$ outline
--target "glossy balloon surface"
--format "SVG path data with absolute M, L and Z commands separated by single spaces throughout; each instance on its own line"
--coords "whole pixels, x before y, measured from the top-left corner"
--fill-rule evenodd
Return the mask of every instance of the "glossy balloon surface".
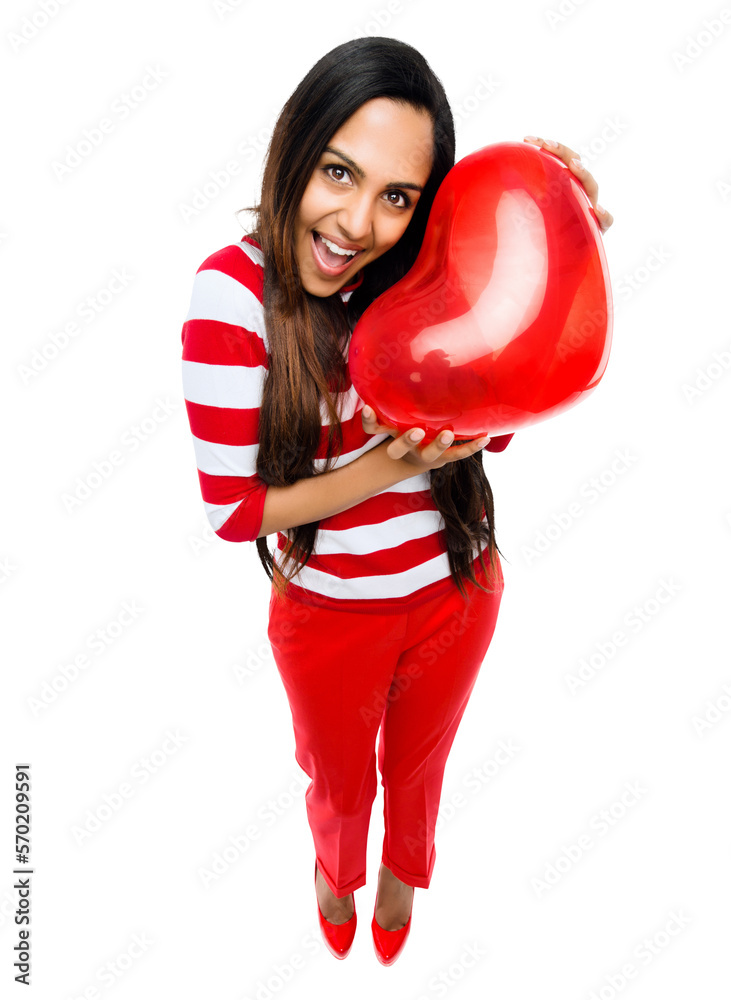
M 613 314 L 609 276 L 600 229 L 584 189 L 563 162 L 554 155 L 526 143 L 506 142 L 489 145 L 461 159 L 447 174 L 434 199 L 420 253 L 409 272 L 368 307 L 352 332 L 348 358 L 352 382 L 359 396 L 376 411 L 380 422 L 404 431 L 417 425 L 427 429 L 426 443 L 445 427 L 461 439 L 510 433 L 566 410 L 594 391 L 605 370 L 610 350 Z

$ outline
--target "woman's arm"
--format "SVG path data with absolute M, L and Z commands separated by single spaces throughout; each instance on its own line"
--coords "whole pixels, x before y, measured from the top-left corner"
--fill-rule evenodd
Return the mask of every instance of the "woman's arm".
M 182 330 L 182 371 L 183 393 L 192 436 L 202 498 L 209 523 L 221 539 L 234 542 L 253 541 L 258 537 L 267 485 L 256 473 L 258 446 L 258 413 L 267 361 L 263 338 L 263 311 L 260 301 L 262 277 L 261 270 L 238 246 L 232 245 L 218 251 L 205 260 L 195 275 L 189 311 Z
M 326 518 L 348 509 L 404 480 L 420 474 L 420 470 L 399 459 L 391 459 L 387 452 L 391 438 L 374 447 L 346 465 L 284 487 L 269 486 L 266 493 L 259 537 Z

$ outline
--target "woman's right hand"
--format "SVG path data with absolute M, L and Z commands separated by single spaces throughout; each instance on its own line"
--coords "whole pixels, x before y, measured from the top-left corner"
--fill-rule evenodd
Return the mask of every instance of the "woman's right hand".
M 400 459 L 423 472 L 440 468 L 450 462 L 461 460 L 483 449 L 492 439 L 488 436 L 466 442 L 457 446 L 451 447 L 454 437 L 451 431 L 442 431 L 425 447 L 420 446 L 425 434 L 422 428 L 413 428 L 401 435 L 395 427 L 378 423 L 376 415 L 372 409 L 364 407 L 362 411 L 362 421 L 364 430 L 369 434 L 388 433 L 395 438 L 387 445 L 387 452 L 392 459 Z M 448 435 L 448 441 L 441 441 L 444 434 Z M 416 440 L 410 436 L 414 433 L 418 434 Z

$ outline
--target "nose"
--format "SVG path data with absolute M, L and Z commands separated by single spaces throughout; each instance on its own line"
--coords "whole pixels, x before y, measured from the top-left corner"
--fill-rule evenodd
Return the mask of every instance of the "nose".
M 373 210 L 371 198 L 367 192 L 353 192 L 344 205 L 342 205 L 338 214 L 338 220 L 344 236 L 348 241 L 368 246 L 370 241 L 373 221 Z

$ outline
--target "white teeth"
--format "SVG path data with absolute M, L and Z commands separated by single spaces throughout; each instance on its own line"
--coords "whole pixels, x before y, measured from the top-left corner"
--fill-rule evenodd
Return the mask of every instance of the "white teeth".
M 320 238 L 334 253 L 345 256 L 354 256 L 358 251 L 356 250 L 346 250 L 340 247 L 320 234 L 318 234 Z

